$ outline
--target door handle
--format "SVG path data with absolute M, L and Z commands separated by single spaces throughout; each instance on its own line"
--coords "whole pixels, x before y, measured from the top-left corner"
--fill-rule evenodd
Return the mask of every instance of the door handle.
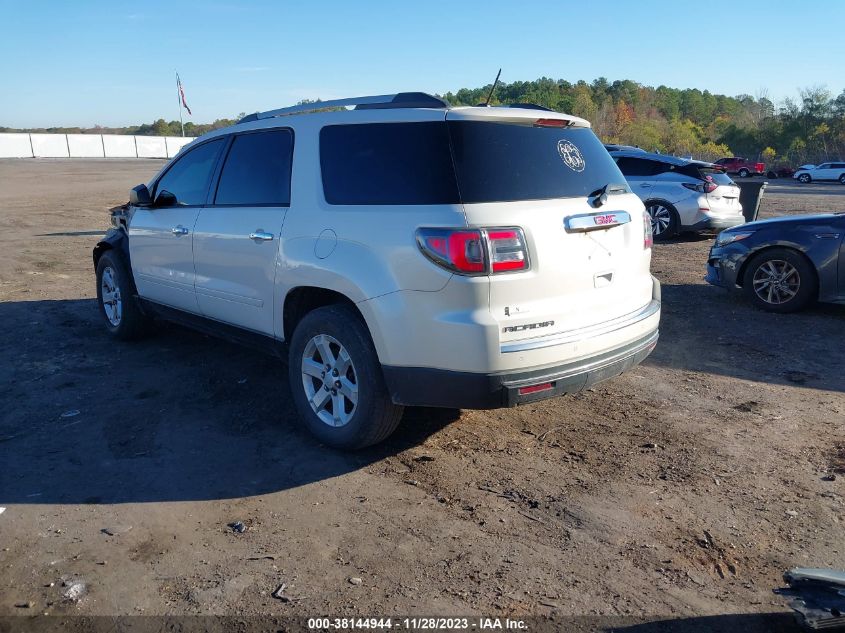
M 172 228 L 171 231 L 172 234 L 177 236 L 182 235 L 187 235 L 190 231 L 185 227 L 181 225 L 177 226 Z
M 270 241 L 274 239 L 274 234 L 265 232 L 259 229 L 254 232 L 249 234 L 249 238 L 252 240 L 263 241 Z
M 647 183 L 642 183 L 640 186 L 644 188 L 648 188 L 652 186 L 651 184 Z

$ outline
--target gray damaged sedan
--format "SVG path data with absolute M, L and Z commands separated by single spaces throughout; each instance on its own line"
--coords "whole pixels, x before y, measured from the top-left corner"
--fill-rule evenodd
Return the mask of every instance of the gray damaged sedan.
M 708 257 L 706 282 L 727 288 L 742 290 L 758 306 L 769 311 L 784 313 L 797 311 L 816 301 L 845 304 L 845 213 L 818 215 L 790 216 L 753 222 L 726 230 L 718 235 Z

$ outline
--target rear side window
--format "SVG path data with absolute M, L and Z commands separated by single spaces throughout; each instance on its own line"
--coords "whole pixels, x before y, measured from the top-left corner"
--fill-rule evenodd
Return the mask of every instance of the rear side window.
M 586 196 L 609 184 L 616 184 L 626 188 L 626 182 L 618 167 L 590 128 L 560 128 L 508 123 L 452 120 L 448 122 L 456 171 L 462 201 L 466 203 L 496 202 L 581 197 Z
M 247 206 L 252 205 L 263 205 L 286 206 L 290 204 L 290 187 L 293 141 L 293 133 L 289 130 L 273 130 L 237 135 L 234 139 L 225 161 L 218 185 L 214 204 Z
M 177 205 L 181 206 L 205 204 L 212 173 L 216 165 L 219 154 L 224 144 L 224 139 L 220 138 L 203 144 L 190 150 L 173 163 L 157 183 L 155 189 L 157 198 L 165 191 L 175 196 Z
M 720 185 L 734 185 L 735 183 L 729 175 L 720 170 L 709 168 L 699 168 L 699 177 L 704 180 Z
M 669 167 L 664 164 L 657 161 L 636 158 L 622 157 L 616 161 L 618 166 L 622 173 L 626 176 L 640 177 L 657 175 L 669 170 Z
M 324 193 L 327 203 L 335 205 L 426 205 L 459 203 L 459 196 L 450 154 L 446 125 L 442 122 L 431 122 L 362 124 L 325 126 L 320 133 L 320 156 Z

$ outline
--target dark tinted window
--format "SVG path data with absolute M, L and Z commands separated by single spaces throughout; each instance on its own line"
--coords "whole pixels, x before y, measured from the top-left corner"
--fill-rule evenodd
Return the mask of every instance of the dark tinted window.
M 418 122 L 326 126 L 320 132 L 320 155 L 324 194 L 329 204 L 346 205 L 409 205 L 458 203 L 459 197 L 450 155 L 447 130 L 444 122 Z
M 608 184 L 619 184 L 625 187 L 625 180 L 615 163 L 594 133 L 588 128 L 567 128 L 537 127 L 521 124 L 466 121 L 449 121 L 448 125 L 451 136 L 455 166 L 462 200 L 467 203 L 563 198 L 585 196 Z
M 178 205 L 200 205 L 205 204 L 210 181 L 219 153 L 224 145 L 224 139 L 220 138 L 206 143 L 190 150 L 183 156 L 177 159 L 155 186 L 157 198 L 164 190 L 174 195 Z
M 290 130 L 273 130 L 239 135 L 235 137 L 227 156 L 220 177 L 215 200 L 215 204 L 253 205 L 257 204 L 286 205 L 290 204 L 290 182 L 293 144 L 293 136 Z
M 624 157 L 619 157 L 616 162 L 619 168 L 625 176 L 634 176 L 638 177 L 649 176 L 654 176 L 670 169 L 665 163 L 661 163 L 657 161 L 636 158 Z

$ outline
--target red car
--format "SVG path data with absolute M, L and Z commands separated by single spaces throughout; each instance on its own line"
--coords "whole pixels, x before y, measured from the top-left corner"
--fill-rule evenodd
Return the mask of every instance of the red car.
M 755 175 L 763 175 L 765 172 L 765 164 L 761 162 L 753 162 L 740 157 L 721 158 L 714 163 L 720 167 L 729 174 L 736 174 L 743 178 Z

